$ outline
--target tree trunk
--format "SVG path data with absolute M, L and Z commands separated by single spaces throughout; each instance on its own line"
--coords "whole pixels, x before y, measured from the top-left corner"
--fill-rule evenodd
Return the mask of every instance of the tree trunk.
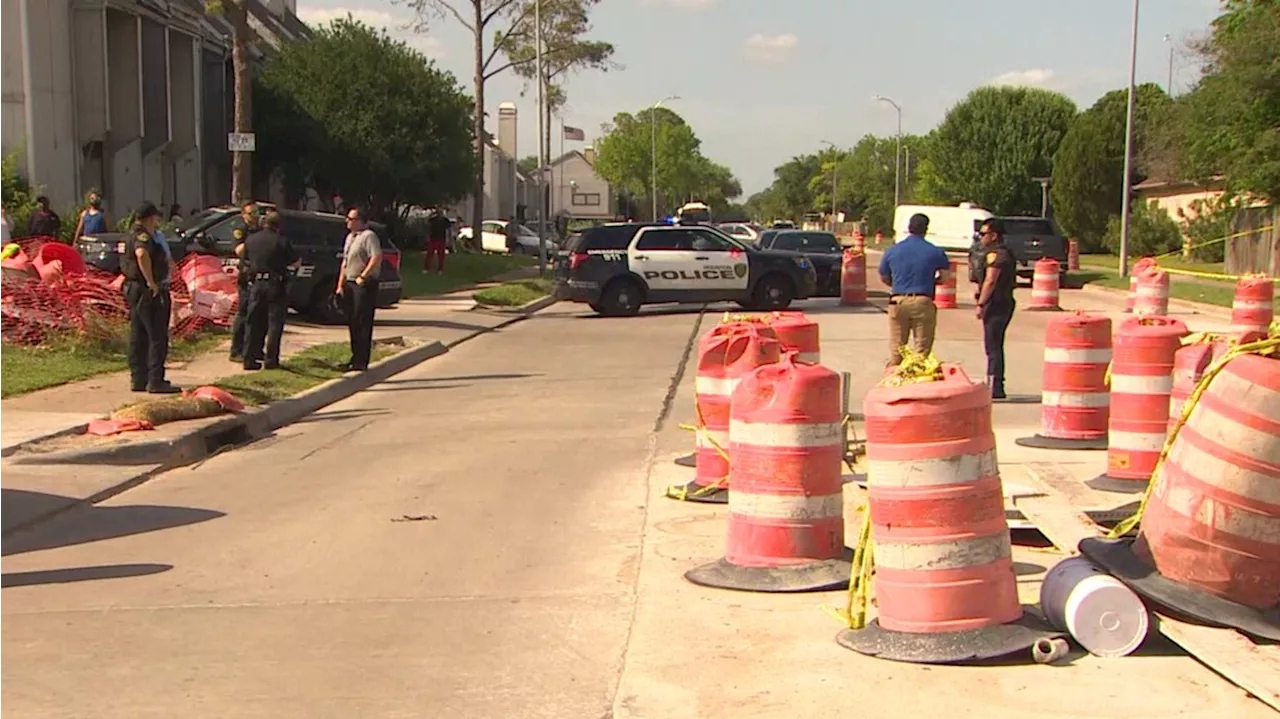
M 473 205 L 471 214 L 472 242 L 476 251 L 482 250 L 482 226 L 484 219 L 484 209 L 483 205 L 485 172 L 485 88 L 483 4 L 480 0 L 473 0 L 475 37 L 474 42 L 475 108 L 474 127 L 477 164 L 473 187 Z
M 223 4 L 233 30 L 233 42 L 232 55 L 234 78 L 234 128 L 237 133 L 252 133 L 252 77 L 249 45 L 250 31 L 247 21 L 247 7 L 244 0 L 233 2 L 229 0 Z M 232 160 L 232 183 L 231 198 L 234 205 L 252 198 L 252 158 L 249 152 L 234 152 Z

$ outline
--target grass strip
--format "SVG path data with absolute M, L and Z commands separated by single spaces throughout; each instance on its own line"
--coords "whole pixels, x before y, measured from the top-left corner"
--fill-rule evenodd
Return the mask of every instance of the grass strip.
M 279 368 L 246 372 L 217 380 L 213 384 L 234 395 L 247 405 L 261 405 L 287 398 L 343 375 L 342 365 L 350 359 L 349 343 L 344 342 L 333 342 L 310 347 L 284 360 Z M 400 346 L 375 343 L 371 363 L 383 359 L 404 348 Z
M 537 262 L 535 258 L 516 255 L 458 253 L 447 255 L 445 273 L 441 275 L 423 272 L 423 252 L 413 251 L 404 254 L 400 270 L 403 284 L 403 297 L 412 298 L 440 294 L 467 288 L 514 270 L 531 266 Z
M 548 278 L 533 278 L 504 283 L 496 286 L 478 290 L 474 295 L 475 300 L 480 304 L 505 307 L 519 307 L 544 297 L 550 293 L 552 286 L 552 281 Z

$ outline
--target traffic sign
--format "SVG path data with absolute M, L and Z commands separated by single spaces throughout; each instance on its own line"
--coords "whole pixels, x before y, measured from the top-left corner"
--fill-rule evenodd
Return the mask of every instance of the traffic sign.
M 232 152 L 254 152 L 256 148 L 256 138 L 254 133 L 233 133 L 228 133 L 228 150 Z

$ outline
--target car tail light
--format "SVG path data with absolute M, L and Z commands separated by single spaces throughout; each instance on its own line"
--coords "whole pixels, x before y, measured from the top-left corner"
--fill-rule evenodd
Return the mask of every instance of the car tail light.
M 383 252 L 384 259 L 398 272 L 400 272 L 402 256 L 400 250 L 389 250 Z
M 577 269 L 579 265 L 580 265 L 589 259 L 589 254 L 578 252 L 571 254 L 569 268 L 571 270 Z

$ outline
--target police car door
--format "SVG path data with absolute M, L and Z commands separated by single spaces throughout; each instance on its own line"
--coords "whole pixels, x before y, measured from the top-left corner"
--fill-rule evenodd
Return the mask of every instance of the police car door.
M 749 277 L 747 256 L 742 249 L 717 233 L 704 228 L 690 227 L 688 231 L 693 239 L 694 258 L 700 278 L 699 287 L 710 292 L 722 294 L 726 293 L 745 292 L 748 286 Z
M 639 231 L 628 249 L 628 263 L 631 271 L 641 277 L 649 287 L 649 296 L 660 301 L 673 299 L 701 289 L 697 271 L 698 265 L 692 246 L 692 235 L 683 227 L 645 227 Z

